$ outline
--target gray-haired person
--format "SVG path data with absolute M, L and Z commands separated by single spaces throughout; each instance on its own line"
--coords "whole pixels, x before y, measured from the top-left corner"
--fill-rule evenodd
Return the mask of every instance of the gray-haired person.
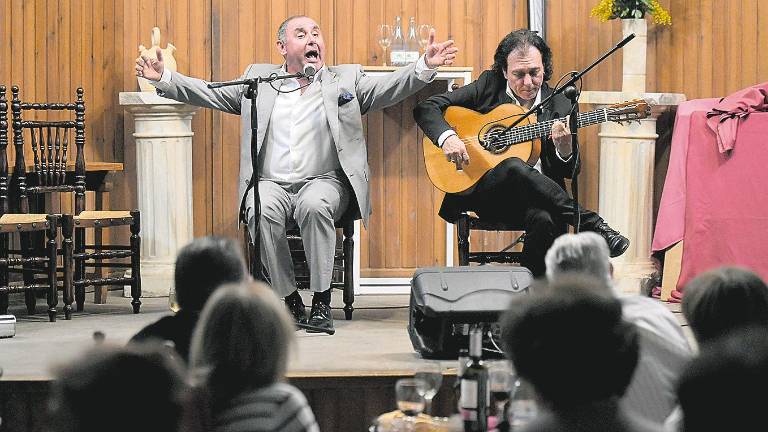
M 654 422 L 662 423 L 676 406 L 675 383 L 685 365 L 691 357 L 690 347 L 678 321 L 670 311 L 656 300 L 638 295 L 623 295 L 616 292 L 613 282 L 613 269 L 609 256 L 609 251 L 604 239 L 591 231 L 575 234 L 567 234 L 557 238 L 545 256 L 546 272 L 548 280 L 555 280 L 566 274 L 575 273 L 587 274 L 600 280 L 608 294 L 615 296 L 621 301 L 623 319 L 637 326 L 641 350 L 637 368 L 622 403 L 626 409 Z

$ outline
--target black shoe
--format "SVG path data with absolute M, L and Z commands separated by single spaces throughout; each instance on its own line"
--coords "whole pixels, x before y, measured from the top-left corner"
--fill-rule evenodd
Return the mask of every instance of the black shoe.
M 595 227 L 595 232 L 602 236 L 606 240 L 610 253 L 610 257 L 617 257 L 623 254 L 627 249 L 630 243 L 629 239 L 625 237 L 613 229 L 605 222 L 601 222 Z
M 303 324 L 307 324 L 307 317 L 305 307 L 302 300 L 300 296 L 292 296 L 285 297 L 285 303 L 291 314 L 295 322 Z
M 333 330 L 334 328 L 331 307 L 323 302 L 313 303 L 308 324 L 320 328 L 327 330 Z M 307 329 L 307 333 L 320 333 L 320 331 Z

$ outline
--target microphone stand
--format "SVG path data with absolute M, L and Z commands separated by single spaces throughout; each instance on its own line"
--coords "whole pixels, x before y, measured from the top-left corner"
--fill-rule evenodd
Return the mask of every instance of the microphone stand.
M 584 75 L 616 51 L 624 46 L 635 37 L 634 32 L 626 37 L 582 71 L 577 73 L 573 73 L 570 79 L 560 86 L 555 89 L 551 94 L 539 103 L 531 107 L 528 111 L 518 118 L 508 127 L 494 138 L 491 143 L 511 130 L 543 106 L 549 103 L 554 96 L 561 94 L 571 87 L 575 90 L 568 93 L 567 97 L 571 100 L 572 104 L 569 127 L 571 131 L 573 150 L 571 157 L 575 157 L 573 173 L 572 174 L 572 189 L 574 204 L 574 223 L 575 231 L 578 232 L 580 223 L 580 213 L 578 210 L 578 181 L 577 177 L 578 167 L 580 160 L 579 148 L 576 135 L 578 128 L 578 118 L 576 109 L 578 102 L 579 93 L 574 84 Z
M 248 228 L 248 223 L 245 205 L 247 194 L 252 188 L 254 197 L 254 219 L 255 223 L 253 253 L 251 257 L 251 273 L 254 280 L 267 281 L 262 270 L 260 248 L 260 199 L 257 185 L 259 180 L 257 141 L 258 123 L 256 102 L 258 94 L 258 84 L 263 83 L 269 83 L 278 80 L 293 78 L 305 78 L 305 73 L 299 73 L 284 75 L 272 74 L 266 77 L 256 77 L 230 81 L 209 83 L 206 87 L 213 89 L 238 85 L 244 85 L 248 86 L 245 97 L 251 100 L 251 150 L 252 176 L 240 203 L 239 212 L 239 220 Z

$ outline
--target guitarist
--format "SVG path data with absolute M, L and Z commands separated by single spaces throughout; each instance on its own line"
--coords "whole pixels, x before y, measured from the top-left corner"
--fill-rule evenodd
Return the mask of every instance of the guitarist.
M 542 140 L 541 156 L 534 168 L 517 158 L 507 159 L 485 174 L 471 190 L 458 194 L 446 194 L 439 213 L 447 222 L 455 222 L 462 211 L 475 211 L 483 220 L 509 223 L 523 227 L 527 232 L 521 265 L 530 269 L 535 277 L 545 274 L 544 256 L 556 237 L 565 232 L 565 224 L 573 224 L 573 200 L 564 189 L 564 178 L 570 178 L 576 158 L 572 156 L 571 134 L 567 125 L 558 121 L 553 124 L 551 137 Z M 414 110 L 415 120 L 431 141 L 441 147 L 448 161 L 455 163 L 457 169 L 471 163 L 465 145 L 444 119 L 443 114 L 449 106 L 461 106 L 484 114 L 503 104 L 517 103 L 527 109 L 548 96 L 553 91 L 546 83 L 552 75 L 552 52 L 541 37 L 531 30 L 520 29 L 509 34 L 497 46 L 492 69 L 484 71 L 477 80 L 452 92 L 433 96 L 418 104 Z M 595 212 L 579 207 L 582 229 L 599 233 L 607 242 L 612 258 L 623 254 L 629 245 L 629 240 L 613 229 Z M 571 103 L 564 95 L 557 95 L 537 116 L 538 122 L 562 117 L 570 113 Z

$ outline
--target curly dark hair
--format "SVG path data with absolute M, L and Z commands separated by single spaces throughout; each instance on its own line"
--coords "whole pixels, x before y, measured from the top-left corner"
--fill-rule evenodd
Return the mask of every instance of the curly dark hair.
M 526 29 L 518 29 L 505 36 L 499 44 L 494 55 L 494 62 L 492 69 L 502 77 L 508 66 L 507 59 L 510 53 L 516 50 L 531 46 L 535 48 L 541 53 L 544 70 L 544 81 L 548 81 L 551 77 L 553 72 L 552 59 L 552 52 L 544 40 L 534 31 Z

